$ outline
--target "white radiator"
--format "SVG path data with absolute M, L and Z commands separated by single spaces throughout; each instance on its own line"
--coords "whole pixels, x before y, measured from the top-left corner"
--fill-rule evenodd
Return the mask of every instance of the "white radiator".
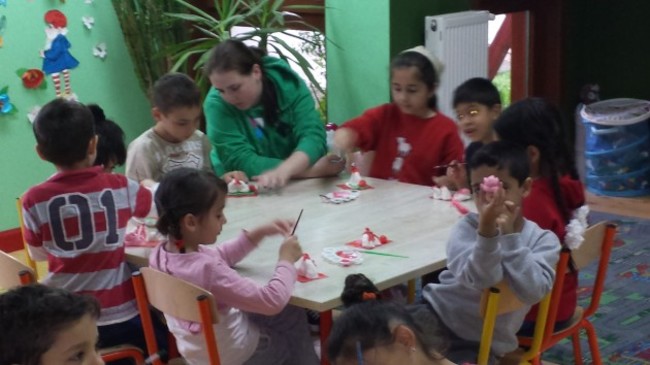
M 425 47 L 445 64 L 437 94 L 438 98 L 439 111 L 456 121 L 456 116 L 452 105 L 454 89 L 468 79 L 474 77 L 487 77 L 488 67 L 488 21 L 494 17 L 487 11 L 467 11 L 454 13 L 425 17 Z

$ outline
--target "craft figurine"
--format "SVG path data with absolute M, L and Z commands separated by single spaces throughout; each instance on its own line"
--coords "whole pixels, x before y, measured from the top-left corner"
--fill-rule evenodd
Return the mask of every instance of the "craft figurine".
M 43 59 L 43 64 L 42 69 L 46 74 L 51 76 L 54 84 L 56 97 L 62 97 L 70 99 L 77 99 L 73 93 L 70 84 L 70 70 L 77 67 L 80 63 L 68 52 L 71 45 L 66 36 L 68 32 L 66 16 L 60 10 L 51 10 L 45 13 L 44 19 L 47 24 L 45 31 L 47 37 L 44 49 L 40 52 Z M 61 91 L 61 75 L 63 75 L 64 91 Z
M 364 248 L 372 248 L 376 247 L 380 245 L 379 241 L 376 235 L 370 229 L 366 227 L 361 237 L 361 246 Z
M 309 279 L 315 279 L 319 278 L 319 274 L 316 265 L 315 260 L 312 259 L 308 253 L 304 253 L 298 267 L 297 271 L 297 275 L 305 277 Z
M 350 188 L 357 190 L 358 189 L 364 188 L 368 186 L 367 182 L 362 178 L 360 173 L 358 169 L 354 163 L 352 163 L 351 168 L 351 175 L 346 185 Z
M 233 178 L 228 184 L 228 193 L 231 194 L 237 194 L 246 193 L 250 192 L 250 188 L 249 185 L 245 182 L 239 179 Z
M 452 195 L 449 189 L 445 186 L 441 187 L 434 186 L 432 189 L 433 193 L 433 198 L 437 200 L 443 200 L 448 201 L 452 199 Z
M 500 180 L 496 177 L 492 175 L 485 177 L 480 185 L 481 190 L 486 193 L 486 199 L 491 200 L 496 192 L 498 191 L 501 186 Z

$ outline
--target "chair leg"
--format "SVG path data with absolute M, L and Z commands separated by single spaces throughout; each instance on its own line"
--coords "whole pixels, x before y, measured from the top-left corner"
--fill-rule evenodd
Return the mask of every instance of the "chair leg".
M 595 365 L 602 365 L 601 359 L 600 357 L 598 341 L 595 330 L 592 324 L 587 320 L 583 320 L 582 324 L 585 329 L 587 333 L 588 341 L 592 357 L 592 363 Z
M 577 365 L 581 365 L 583 364 L 582 359 L 582 353 L 580 341 L 580 332 L 579 330 L 575 332 L 571 335 L 572 340 L 575 363 Z

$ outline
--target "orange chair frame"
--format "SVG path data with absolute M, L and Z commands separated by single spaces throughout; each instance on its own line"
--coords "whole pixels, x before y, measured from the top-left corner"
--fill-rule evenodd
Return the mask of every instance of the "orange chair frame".
M 617 226 L 609 222 L 601 222 L 589 228 L 587 234 L 592 234 L 602 237 L 598 267 L 590 302 L 587 308 L 576 322 L 568 328 L 554 332 L 554 327 L 563 289 L 565 273 L 568 269 L 568 259 L 566 264 L 559 266 L 551 298 L 551 304 L 542 342 L 539 352 L 532 360 L 532 364 L 541 364 L 541 354 L 556 344 L 561 340 L 570 336 L 572 340 L 575 361 L 576 365 L 583 365 L 579 334 L 582 329 L 586 331 L 594 365 L 602 365 L 596 332 L 589 319 L 598 309 L 603 290 Z M 520 345 L 529 346 L 532 341 L 529 337 L 519 339 Z M 563 255 L 571 251 L 563 250 Z

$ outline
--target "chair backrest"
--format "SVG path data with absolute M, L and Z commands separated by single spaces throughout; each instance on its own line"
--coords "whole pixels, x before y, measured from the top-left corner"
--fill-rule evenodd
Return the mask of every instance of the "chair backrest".
M 0 251 L 0 288 L 5 289 L 9 289 L 20 285 L 24 285 L 35 282 L 35 272 L 29 267 L 7 253 Z
M 578 270 L 579 270 L 598 260 L 598 268 L 594 282 L 590 303 L 583 316 L 588 317 L 594 314 L 598 308 L 603 289 L 615 236 L 617 229 L 616 225 L 607 221 L 603 221 L 588 228 L 585 233 L 584 240 L 580 247 L 572 251 L 572 257 Z
M 35 261 L 31 257 L 28 250 L 27 245 L 25 238 L 25 232 L 23 215 L 22 208 L 22 198 L 20 197 L 16 199 L 16 205 L 19 222 L 19 225 L 21 233 L 21 237 L 23 245 L 25 252 L 25 259 L 28 266 L 32 269 L 35 280 L 39 279 L 38 278 L 38 272 L 37 267 Z
M 196 322 L 201 324 L 211 364 L 216 365 L 220 364 L 216 339 L 212 325 L 218 323 L 218 314 L 212 293 L 191 283 L 154 269 L 144 267 L 133 274 L 133 279 L 138 307 L 142 321 L 149 355 L 158 353 L 149 306 L 150 305 L 165 314 L 181 320 Z M 159 361 L 153 363 L 161 364 Z

